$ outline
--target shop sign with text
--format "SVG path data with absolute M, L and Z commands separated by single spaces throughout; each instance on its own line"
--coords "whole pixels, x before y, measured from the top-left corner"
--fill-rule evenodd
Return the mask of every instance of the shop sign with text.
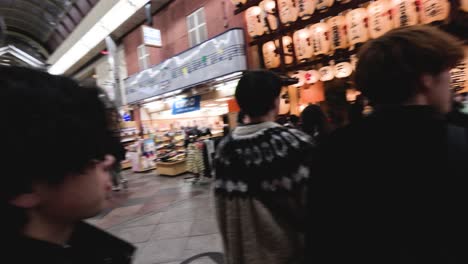
M 197 95 L 199 96 L 195 96 L 178 100 L 173 103 L 172 112 L 173 116 L 174 115 L 200 110 L 200 106 L 201 96 Z
M 125 80 L 126 94 L 128 103 L 134 103 L 152 97 L 193 86 L 220 77 L 236 72 L 242 71 L 247 69 L 245 50 L 244 34 L 242 29 L 233 29 L 198 45 L 184 52 L 148 69 L 129 77 Z
M 145 45 L 150 46 L 158 47 L 162 47 L 162 44 L 161 31 L 158 29 L 147 26 L 142 26 L 143 42 Z

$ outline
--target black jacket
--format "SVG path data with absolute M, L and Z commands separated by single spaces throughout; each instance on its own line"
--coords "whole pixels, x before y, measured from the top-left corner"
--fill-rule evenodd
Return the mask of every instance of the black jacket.
M 5 244 L 3 259 L 2 263 L 29 264 L 33 263 L 62 264 L 128 264 L 132 262 L 132 258 L 135 248 L 131 245 L 105 232 L 85 223 L 82 223 L 78 225 L 67 246 L 62 246 L 22 236 L 10 237 Z
M 308 242 L 309 263 L 467 263 L 468 251 L 468 221 L 465 210 L 468 200 L 467 170 L 468 160 L 463 153 L 449 149 L 448 134 L 448 123 L 428 107 L 411 106 L 377 110 L 374 114 L 357 123 L 336 132 L 323 147 L 321 155 L 320 177 L 311 179 Z

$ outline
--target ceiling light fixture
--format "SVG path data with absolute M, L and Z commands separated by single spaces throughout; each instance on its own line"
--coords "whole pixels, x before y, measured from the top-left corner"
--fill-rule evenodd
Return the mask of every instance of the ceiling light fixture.
M 148 2 L 148 0 L 120 0 L 85 34 L 63 55 L 48 69 L 49 73 L 54 74 L 63 74 L 90 51 L 100 43 L 134 14 Z

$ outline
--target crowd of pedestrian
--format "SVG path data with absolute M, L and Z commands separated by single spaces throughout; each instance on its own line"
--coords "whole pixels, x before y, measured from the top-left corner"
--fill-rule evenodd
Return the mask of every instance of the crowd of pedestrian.
M 358 107 L 350 125 L 331 132 L 326 114 L 316 104 L 306 107 L 300 117 L 293 119 L 288 127 L 275 122 L 279 108 L 282 79 L 274 72 L 263 70 L 245 71 L 234 94 L 242 111 L 238 127 L 225 136 L 216 152 L 214 188 L 217 218 L 223 240 L 226 264 L 375 263 L 468 263 L 467 226 L 468 219 L 465 214 L 468 144 L 466 105 L 452 101 L 450 89 L 450 71 L 464 56 L 461 44 L 448 34 L 432 27 L 416 26 L 396 29 L 364 45 L 360 50 L 356 73 L 356 85 L 373 106 L 373 113 L 359 116 L 363 109 Z M 2 160 L 4 177 L 0 189 L 0 205 L 3 215 L 1 221 L 5 263 L 131 263 L 133 246 L 83 222 L 85 218 L 94 216 L 102 210 L 111 189 L 110 174 L 117 159 L 122 159 L 112 122 L 97 87 L 83 87 L 71 79 L 34 70 L 15 67 L 0 67 L 1 110 L 9 127 L 0 129 L 5 154 Z M 26 167 L 22 158 L 26 151 L 31 158 Z

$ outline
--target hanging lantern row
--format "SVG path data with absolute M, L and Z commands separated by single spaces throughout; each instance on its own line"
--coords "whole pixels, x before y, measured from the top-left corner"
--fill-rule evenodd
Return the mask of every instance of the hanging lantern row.
M 289 65 L 294 62 L 293 53 L 293 49 L 295 54 L 297 62 L 299 63 L 311 60 L 316 57 L 328 55 L 337 50 L 346 49 L 365 42 L 373 38 L 378 38 L 393 28 L 418 24 L 421 20 L 428 24 L 437 21 L 442 21 L 448 18 L 450 7 L 449 3 L 445 0 L 431 1 L 421 1 L 421 6 L 426 7 L 425 12 L 418 13 L 417 6 L 413 0 L 378 0 L 370 3 L 366 8 L 358 8 L 309 26 L 294 32 L 292 36 L 283 36 L 283 52 L 285 55 L 285 64 Z M 279 40 L 264 43 L 262 48 L 264 60 L 266 68 L 278 68 L 280 64 Z M 254 21 L 248 20 L 248 29 L 250 36 L 258 36 L 263 32 L 265 25 L 260 23 L 265 20 L 257 18 L 257 24 L 253 23 Z M 262 9 L 259 7 L 253 7 L 246 11 L 257 10 L 257 15 L 261 15 Z M 249 20 L 253 17 L 251 13 L 247 12 L 246 15 Z M 270 4 L 263 1 L 264 5 Z
M 306 84 L 313 84 L 319 81 L 325 82 L 333 80 L 335 77 L 340 79 L 349 77 L 355 69 L 357 61 L 356 57 L 353 55 L 350 61 L 341 62 L 335 65 L 333 61 L 330 62 L 330 65 L 325 66 L 318 69 L 304 70 L 297 71 L 289 74 L 292 77 L 298 79 L 298 82 L 292 86 L 300 87 Z
M 359 8 L 350 15 L 346 15 L 347 19 L 348 28 L 352 27 L 351 25 L 363 22 L 357 20 L 369 19 L 366 25 L 369 29 L 368 33 L 372 39 L 377 37 L 392 28 L 413 25 L 420 23 L 427 24 L 438 21 L 442 21 L 448 18 L 450 11 L 450 4 L 449 0 L 379 0 L 371 2 L 366 8 Z M 278 29 L 279 22 L 285 25 L 293 23 L 299 19 L 306 19 L 311 18 L 315 11 L 325 12 L 333 5 L 335 1 L 331 0 L 277 0 L 279 17 L 276 16 L 276 2 L 273 0 L 264 0 L 257 6 L 250 7 L 245 14 L 247 22 L 247 30 L 249 35 L 254 38 L 267 34 Z M 468 11 L 468 0 L 460 0 L 460 8 L 465 11 Z M 352 1 L 347 0 L 337 1 L 338 3 L 347 3 Z

